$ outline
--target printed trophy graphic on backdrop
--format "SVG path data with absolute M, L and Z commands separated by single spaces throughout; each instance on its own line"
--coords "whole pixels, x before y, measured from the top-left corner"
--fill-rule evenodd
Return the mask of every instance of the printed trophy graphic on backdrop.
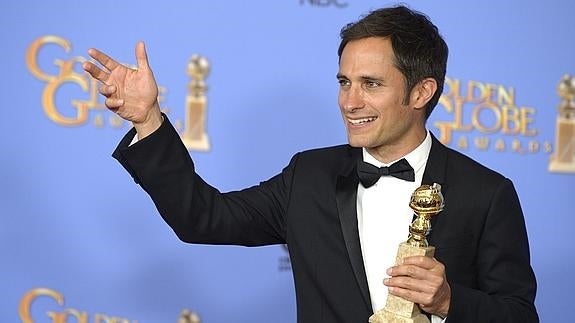
M 181 136 L 184 143 L 187 148 L 193 150 L 207 151 L 210 147 L 208 136 L 206 132 L 207 96 L 206 95 L 207 87 L 205 80 L 209 73 L 210 67 L 208 60 L 204 56 L 193 55 L 190 60 L 188 66 L 188 74 L 191 78 L 188 88 L 188 94 L 186 99 L 185 126 Z
M 430 229 L 430 218 L 436 215 L 443 210 L 444 205 L 444 201 L 440 185 L 436 183 L 432 185 L 422 185 L 414 191 L 411 197 L 410 206 L 415 213 L 416 218 L 411 224 L 409 228 L 409 236 L 407 241 L 400 244 L 398 250 L 396 258 L 396 265 L 403 258 L 411 256 L 424 256 L 433 257 L 435 249 L 433 246 L 429 246 L 427 241 L 426 236 Z M 417 304 L 394 295 L 389 294 L 387 298 L 385 307 L 377 312 L 369 318 L 369 323 L 428 323 L 429 319 L 420 310 Z
M 183 309 L 177 322 L 178 323 L 201 323 L 200 316 L 196 313 L 187 309 Z
M 575 77 L 566 74 L 561 80 L 557 88 L 557 92 L 561 99 L 558 109 L 558 114 L 556 122 L 556 138 L 555 151 L 550 160 L 549 166 L 549 170 L 555 172 L 571 172 L 575 173 Z

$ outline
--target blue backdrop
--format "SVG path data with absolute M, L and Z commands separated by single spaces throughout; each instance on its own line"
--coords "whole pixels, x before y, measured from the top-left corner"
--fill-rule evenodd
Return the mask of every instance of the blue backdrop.
M 281 246 L 254 248 L 190 245 L 182 244 L 158 215 L 149 198 L 109 155 L 129 126 L 113 118 L 96 95 L 94 85 L 79 68 L 88 48 L 96 46 L 127 64 L 135 64 L 134 47 L 139 39 L 146 42 L 151 65 L 162 88 L 161 105 L 173 121 L 183 125 L 190 79 L 186 68 L 192 54 L 203 54 L 211 63 L 207 93 L 206 130 L 211 146 L 207 152 L 190 150 L 199 171 L 207 181 L 224 191 L 250 186 L 279 172 L 296 151 L 346 142 L 345 132 L 337 105 L 337 50 L 340 28 L 371 9 L 395 3 L 375 0 L 193 1 L 23 1 L 0 3 L 0 29 L 3 108 L 0 136 L 0 322 L 177 322 L 181 310 L 188 309 L 200 314 L 202 322 L 271 322 L 295 322 L 294 290 L 286 250 Z M 514 180 L 523 205 L 539 288 L 536 302 L 542 322 L 566 322 L 575 286 L 572 229 L 575 158 L 567 156 L 567 171 L 549 171 L 556 150 L 570 151 L 568 146 L 557 147 L 558 94 L 557 87 L 564 74 L 575 74 L 574 1 L 554 1 L 507 1 L 407 1 L 412 8 L 426 12 L 438 26 L 449 45 L 448 80 L 444 95 L 427 126 L 443 141 Z

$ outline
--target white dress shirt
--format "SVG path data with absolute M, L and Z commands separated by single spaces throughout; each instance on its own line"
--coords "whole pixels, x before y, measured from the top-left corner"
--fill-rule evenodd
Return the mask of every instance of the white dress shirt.
M 365 188 L 361 183 L 358 185 L 357 204 L 358 227 L 363 259 L 367 277 L 373 310 L 376 312 L 384 307 L 387 299 L 388 289 L 383 283 L 383 279 L 388 277 L 386 270 L 395 265 L 395 260 L 399 244 L 407 240 L 409 232 L 409 226 L 412 221 L 414 213 L 409 206 L 411 194 L 420 186 L 431 147 L 431 138 L 429 131 L 423 142 L 414 150 L 404 157 L 414 169 L 415 175 L 415 182 L 410 182 L 390 176 L 383 176 L 371 188 Z M 389 166 L 394 162 L 387 164 L 381 163 L 368 153 L 364 147 L 363 152 L 363 160 L 378 167 Z M 432 315 L 432 323 L 443 322 L 441 318 Z

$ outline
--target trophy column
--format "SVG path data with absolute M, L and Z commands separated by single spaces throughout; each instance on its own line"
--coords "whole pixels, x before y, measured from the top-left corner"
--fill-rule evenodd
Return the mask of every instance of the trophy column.
M 432 185 L 423 185 L 415 190 L 411 197 L 410 206 L 415 212 L 416 218 L 411 224 L 409 228 L 409 237 L 407 241 L 400 244 L 398 250 L 396 258 L 396 264 L 400 263 L 401 259 L 411 256 L 424 256 L 433 257 L 435 248 L 427 244 L 426 236 L 430 228 L 430 218 L 443 210 L 444 203 L 440 185 L 435 183 Z M 377 312 L 369 318 L 369 323 L 430 323 L 426 315 L 422 314 L 417 304 L 394 295 L 389 294 L 387 298 L 385 307 Z

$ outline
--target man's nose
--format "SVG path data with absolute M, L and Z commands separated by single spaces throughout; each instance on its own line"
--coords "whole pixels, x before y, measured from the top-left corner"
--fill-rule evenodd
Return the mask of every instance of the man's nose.
M 356 87 L 353 87 L 341 92 L 341 105 L 346 112 L 352 112 L 358 109 L 363 108 L 364 104 L 363 96 L 361 91 L 362 90 Z

